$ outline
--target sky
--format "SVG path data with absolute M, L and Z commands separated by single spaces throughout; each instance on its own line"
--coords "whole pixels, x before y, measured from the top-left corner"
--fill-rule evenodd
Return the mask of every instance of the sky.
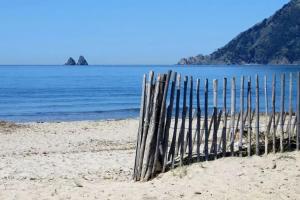
M 102 64 L 106 65 L 123 64 L 175 64 L 180 58 L 200 54 L 208 54 L 223 46 L 241 32 L 270 16 L 284 5 L 289 0 L 161 0 L 36 0 L 0 0 L 0 64 L 4 65 L 59 64 L 63 64 L 70 56 L 77 60 L 80 55 L 84 55 L 90 64 Z

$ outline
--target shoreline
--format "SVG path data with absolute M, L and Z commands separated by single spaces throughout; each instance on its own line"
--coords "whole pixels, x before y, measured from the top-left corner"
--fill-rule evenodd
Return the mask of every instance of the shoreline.
M 137 117 L 132 117 L 116 118 L 98 119 L 91 119 L 73 120 L 60 120 L 46 121 L 40 120 L 42 121 L 36 120 L 38 121 L 16 121 L 10 120 L 0 119 L 0 126 L 1 128 L 1 123 L 3 124 L 7 123 L 14 124 L 34 124 L 55 123 L 74 123 L 79 122 L 77 123 L 86 122 L 95 122 L 114 121 L 133 120 L 139 120 L 139 116 L 135 116 Z M 196 115 L 193 111 L 193 122 L 196 121 Z M 264 118 L 265 117 L 265 113 L 261 112 L 259 116 Z M 212 117 L 212 113 L 209 113 L 208 115 L 208 119 L 210 119 Z M 201 116 L 201 121 L 205 120 L 204 119 L 204 117 L 202 114 Z M 173 115 L 172 118 L 172 122 L 173 122 L 175 118 Z M 235 116 L 238 117 L 239 113 L 238 111 Z M 179 119 L 182 119 L 181 115 L 180 113 Z M 276 111 L 276 115 L 277 114 L 280 112 Z M 221 108 L 220 111 L 222 110 Z M 288 113 L 287 111 L 286 113 Z M 295 114 L 294 112 L 293 114 Z
M 114 121 L 131 120 L 138 120 L 139 117 L 126 117 L 124 118 L 116 118 L 98 119 L 91 119 L 73 120 L 62 120 L 44 121 L 38 121 L 40 120 L 34 121 L 16 121 L 10 120 L 0 119 L 0 126 L 1 124 L 2 123 L 21 124 L 31 124 L 38 123 L 36 124 L 51 123 L 64 123 L 71 122 L 69 123 L 80 122 L 97 122 L 110 121 Z

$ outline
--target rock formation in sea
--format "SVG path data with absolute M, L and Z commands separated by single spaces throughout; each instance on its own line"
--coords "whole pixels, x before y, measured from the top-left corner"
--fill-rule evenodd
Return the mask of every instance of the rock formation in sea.
M 70 57 L 65 64 L 66 65 L 76 65 L 76 64 L 75 60 L 71 57 Z
M 273 15 L 240 34 L 226 45 L 209 55 L 199 55 L 187 58 L 182 58 L 178 63 L 179 65 L 194 64 L 300 64 L 300 0 L 292 0 L 285 5 Z
M 77 65 L 88 65 L 88 63 L 84 57 L 85 56 L 80 56 L 78 60 Z

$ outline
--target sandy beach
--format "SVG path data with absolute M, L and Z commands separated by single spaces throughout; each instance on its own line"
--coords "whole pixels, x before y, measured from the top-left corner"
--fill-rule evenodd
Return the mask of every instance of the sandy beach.
M 138 123 L 136 119 L 113 121 L 93 121 L 46 123 L 30 123 L 16 124 L 4 122 L 0 122 L 0 199 L 111 199 L 227 199 L 300 199 L 300 152 L 294 152 L 264 156 L 254 156 L 250 158 L 224 158 L 213 161 L 199 163 L 169 171 L 148 182 L 133 182 L 131 179 L 133 168 L 135 149 L 135 142 Z

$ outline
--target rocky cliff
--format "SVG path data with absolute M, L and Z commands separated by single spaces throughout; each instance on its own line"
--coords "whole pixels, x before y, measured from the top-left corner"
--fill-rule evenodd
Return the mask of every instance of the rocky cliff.
M 182 59 L 177 63 L 181 65 L 192 64 L 300 64 L 300 0 L 292 0 L 287 4 L 285 5 L 273 15 L 240 34 L 226 45 L 209 55 L 200 55 Z

